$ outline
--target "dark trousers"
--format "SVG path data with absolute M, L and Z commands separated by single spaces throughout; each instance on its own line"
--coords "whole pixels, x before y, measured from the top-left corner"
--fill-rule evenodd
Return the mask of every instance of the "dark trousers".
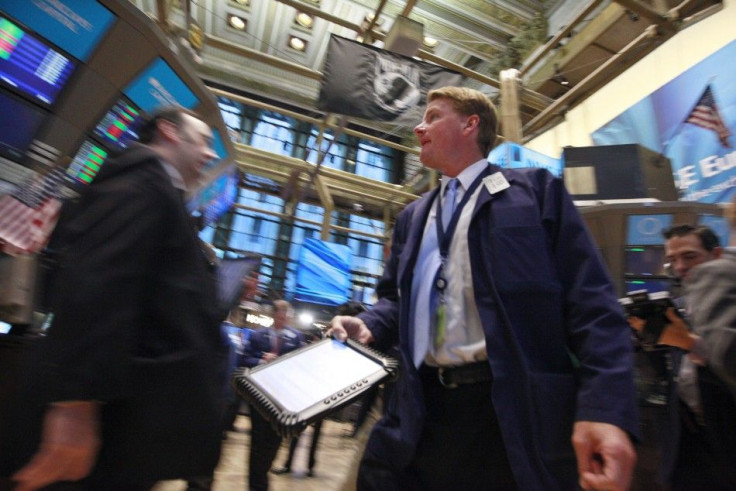
M 316 454 L 323 420 L 319 420 L 314 423 L 313 428 L 312 439 L 310 443 L 308 466 L 308 468 L 311 472 L 316 464 Z M 301 435 L 291 438 L 287 460 L 284 465 L 284 468 L 291 470 L 293 458 L 299 439 Z
M 719 491 L 736 490 L 736 403 L 726 386 L 705 368 L 699 368 L 698 374 L 700 394 L 704 411 L 702 417 L 695 417 L 682 403 L 681 410 L 681 432 L 678 450 L 678 455 L 672 478 L 672 487 L 674 491 L 698 489 Z
M 360 466 L 357 487 L 359 491 L 418 490 L 479 489 L 512 490 L 517 489 L 509 464 L 491 397 L 492 381 L 458 386 L 451 390 L 441 385 L 435 375 L 422 375 L 427 414 L 424 429 L 413 461 L 407 469 L 395 469 L 379 456 L 366 451 Z
M 268 474 L 274 460 L 278 452 L 281 442 L 281 438 L 271 426 L 269 422 L 262 417 L 256 410 L 251 409 L 251 441 L 249 459 L 249 473 L 248 477 L 249 489 L 252 491 L 263 491 L 267 490 L 269 485 Z

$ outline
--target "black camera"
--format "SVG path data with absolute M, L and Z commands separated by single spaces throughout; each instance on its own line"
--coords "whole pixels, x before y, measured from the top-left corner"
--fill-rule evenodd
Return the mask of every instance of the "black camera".
M 673 307 L 677 311 L 669 293 L 665 291 L 650 293 L 646 290 L 638 290 L 636 291 L 628 292 L 626 297 L 620 298 L 619 302 L 623 307 L 627 316 L 632 316 L 640 318 L 645 321 L 645 325 L 642 331 L 637 333 L 640 340 L 643 346 L 652 347 L 656 345 L 666 325 L 670 322 L 666 315 L 667 308 Z

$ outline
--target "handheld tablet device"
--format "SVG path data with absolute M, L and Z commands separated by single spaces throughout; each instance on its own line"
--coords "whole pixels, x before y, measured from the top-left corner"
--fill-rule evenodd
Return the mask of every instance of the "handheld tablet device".
M 269 363 L 236 371 L 233 376 L 233 383 L 238 394 L 245 399 L 268 420 L 276 431 L 283 437 L 295 436 L 305 429 L 307 425 L 328 415 L 353 401 L 370 387 L 396 375 L 399 362 L 352 340 L 342 342 L 332 339 L 324 339 L 291 352 Z

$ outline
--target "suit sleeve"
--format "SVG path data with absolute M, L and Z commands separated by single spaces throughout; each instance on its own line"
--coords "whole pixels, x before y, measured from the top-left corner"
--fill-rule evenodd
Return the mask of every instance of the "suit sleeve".
M 262 346 L 264 342 L 262 333 L 258 332 L 254 332 L 251 336 L 250 340 L 245 347 L 244 350 L 241 361 L 243 366 L 248 367 L 254 367 L 259 365 L 263 355 Z
M 559 277 L 562 283 L 564 307 L 564 321 L 571 355 L 578 366 L 579 382 L 577 397 L 576 420 L 604 422 L 616 425 L 637 437 L 639 433 L 633 372 L 633 350 L 629 327 L 618 303 L 610 276 L 580 215 L 561 181 L 546 173 L 542 215 Z
M 696 333 L 701 336 L 707 355 L 706 363 L 712 371 L 731 387 L 731 391 L 736 391 L 736 261 L 718 260 L 706 263 L 691 270 L 686 287 L 688 305 L 692 305 L 691 322 Z

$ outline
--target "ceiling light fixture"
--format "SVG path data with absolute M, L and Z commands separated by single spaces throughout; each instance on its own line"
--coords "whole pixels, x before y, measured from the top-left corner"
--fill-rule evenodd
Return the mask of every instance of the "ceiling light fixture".
M 434 38 L 426 36 L 423 39 L 423 43 L 426 47 L 431 48 L 435 48 L 438 44 L 438 40 Z
M 305 52 L 307 45 L 307 41 L 295 36 L 290 36 L 288 43 L 288 46 L 293 49 L 300 52 Z
M 228 24 L 235 29 L 243 31 L 247 27 L 247 22 L 244 18 L 234 15 L 230 15 L 228 18 Z
M 298 12 L 295 18 L 295 22 L 299 25 L 306 28 L 310 29 L 313 25 L 314 20 L 312 16 L 306 13 L 302 12 Z

